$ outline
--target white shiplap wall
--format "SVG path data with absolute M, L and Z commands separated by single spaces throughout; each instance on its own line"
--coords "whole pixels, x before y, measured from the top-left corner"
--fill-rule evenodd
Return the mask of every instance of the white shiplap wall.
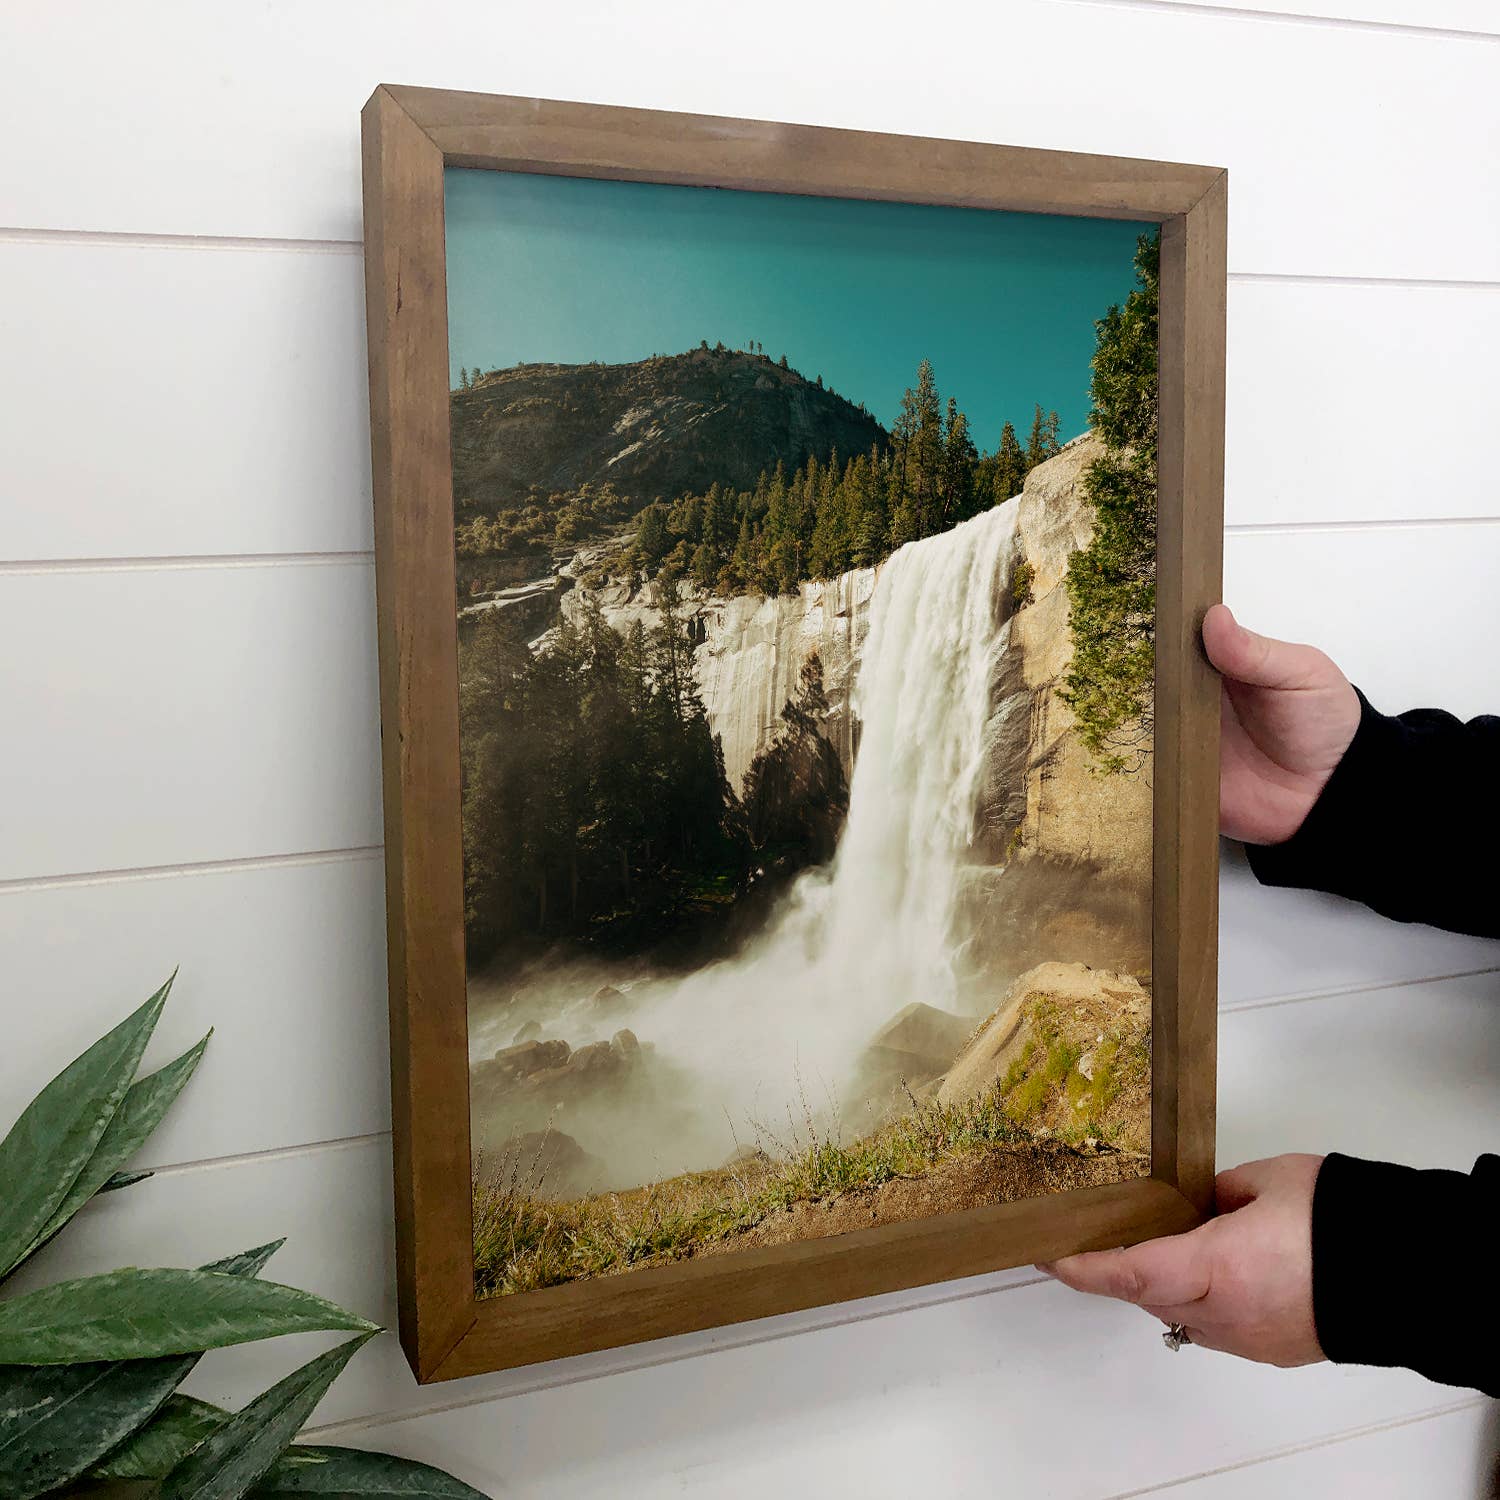
M 1492 351 L 1500 339 L 1500 12 L 1490 0 L 1343 0 L 1207 5 L 1165 0 L 1027 0 L 920 11 L 890 3 L 705 6 L 678 0 L 396 4 L 73 0 L 0 14 L 0 703 L 1 1125 L 37 1084 L 180 961 L 183 971 L 156 1056 L 217 1027 L 201 1076 L 149 1149 L 156 1179 L 89 1209 L 36 1270 L 45 1279 L 131 1261 L 193 1262 L 286 1232 L 278 1275 L 392 1319 L 376 705 L 359 227 L 357 108 L 381 79 L 1220 163 L 1231 168 L 1227 598 L 1258 628 L 1319 641 L 1389 710 L 1429 701 L 1467 713 L 1500 707 L 1490 646 L 1500 625 L 1500 501 L 1492 478 Z M 317 1413 L 320 1432 L 441 1462 L 496 1495 L 1123 1495 L 1461 1497 L 1487 1495 L 1500 1429 L 1495 1406 L 1401 1372 L 1257 1369 L 1199 1351 L 1169 1359 L 1145 1318 L 1016 1272 L 427 1390 L 415 1388 L 390 1337 L 362 1355 Z M 1259 890 L 1230 850 L 1223 888 L 1221 1159 L 1330 1147 L 1459 1167 L 1500 1140 L 1500 945 L 1389 925 L 1335 900 Z M 196 1378 L 205 1396 L 236 1401 L 304 1356 L 304 1340 L 214 1356 Z M 1423 788 L 1391 788 L 1391 858 L 1422 808 Z M 1391 1295 L 1444 1296 L 1448 1254 Z

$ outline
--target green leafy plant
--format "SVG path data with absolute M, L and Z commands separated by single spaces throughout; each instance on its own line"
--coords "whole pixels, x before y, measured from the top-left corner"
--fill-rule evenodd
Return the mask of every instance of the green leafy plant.
M 55 1494 L 150 1494 L 154 1500 L 221 1500 L 289 1494 L 482 1500 L 477 1491 L 428 1465 L 359 1450 L 292 1443 L 324 1392 L 379 1326 L 310 1293 L 259 1278 L 279 1240 L 194 1269 L 124 1269 L 0 1297 L 0 1497 L 23 1500 Z M 128 1188 L 151 1174 L 124 1170 L 193 1074 L 209 1037 L 157 1072 L 137 1078 L 139 1064 L 171 990 L 173 980 L 69 1065 L 28 1105 L 0 1145 L 0 1287 L 98 1194 Z M 349 1331 L 354 1337 L 308 1362 L 234 1414 L 177 1392 L 205 1351 L 299 1332 Z

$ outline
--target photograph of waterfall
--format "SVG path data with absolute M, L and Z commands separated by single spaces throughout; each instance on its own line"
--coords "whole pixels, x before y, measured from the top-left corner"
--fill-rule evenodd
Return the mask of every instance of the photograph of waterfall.
M 1151 1152 L 1153 705 L 1156 588 L 1158 233 L 1154 223 L 449 167 L 444 192 L 475 1279 L 480 1296 L 500 1296 L 1146 1176 Z

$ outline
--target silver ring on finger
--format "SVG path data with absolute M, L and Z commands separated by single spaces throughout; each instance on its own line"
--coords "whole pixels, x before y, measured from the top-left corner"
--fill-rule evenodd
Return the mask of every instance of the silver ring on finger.
M 1179 1351 L 1184 1345 L 1189 1345 L 1193 1342 L 1185 1326 L 1177 1322 L 1172 1322 L 1162 1334 L 1162 1338 L 1166 1348 L 1175 1353 Z

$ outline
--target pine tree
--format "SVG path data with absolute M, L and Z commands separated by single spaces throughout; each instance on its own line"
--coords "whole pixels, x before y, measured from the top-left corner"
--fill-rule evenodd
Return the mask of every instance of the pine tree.
M 1058 436 L 1059 418 L 1056 410 L 1047 415 L 1037 403 L 1026 452 L 1026 458 L 1028 470 L 1054 456 L 1058 451 Z
M 1142 235 L 1135 259 L 1138 286 L 1096 324 L 1097 340 L 1093 364 L 1091 427 L 1104 442 L 1106 452 L 1085 471 L 1083 488 L 1095 512 L 1095 530 L 1087 547 L 1072 555 L 1066 579 L 1074 653 L 1062 694 L 1078 721 L 1082 741 L 1106 773 L 1135 770 L 1143 764 L 1153 725 L 1157 473 L 1159 236 Z
M 911 393 L 912 429 L 906 473 L 906 490 L 912 496 L 917 536 L 922 538 L 937 531 L 941 508 L 940 493 L 942 478 L 943 441 L 942 406 L 931 362 L 924 357 L 919 366 L 916 389 Z
M 945 529 L 970 517 L 974 512 L 975 467 L 977 460 L 977 451 L 970 435 L 966 416 L 958 410 L 956 400 L 950 396 L 947 406 L 942 464 L 941 489 L 938 529 Z
M 1001 439 L 994 456 L 993 485 L 994 500 L 999 503 L 1021 492 L 1027 470 L 1026 455 L 1019 442 L 1013 424 L 1008 421 L 1003 424 Z

